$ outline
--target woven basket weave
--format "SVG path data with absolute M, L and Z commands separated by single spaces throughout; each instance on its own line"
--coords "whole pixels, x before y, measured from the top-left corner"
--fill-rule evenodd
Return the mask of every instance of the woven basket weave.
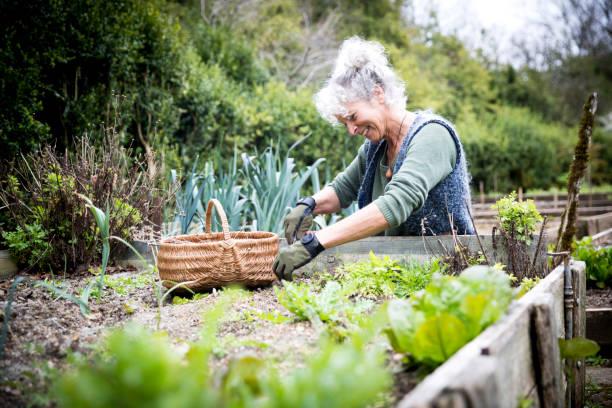
M 211 288 L 232 284 L 238 284 L 246 286 L 257 286 L 266 285 L 277 279 L 271 267 L 279 247 L 279 240 L 276 234 L 268 232 L 230 232 L 226 215 L 219 201 L 212 198 L 208 203 L 206 214 L 206 232 L 201 234 L 181 235 L 161 241 L 157 259 L 157 264 L 160 276 L 165 286 L 170 287 L 177 283 L 182 282 L 190 289 L 194 290 Z M 213 205 L 221 219 L 222 232 L 211 232 Z

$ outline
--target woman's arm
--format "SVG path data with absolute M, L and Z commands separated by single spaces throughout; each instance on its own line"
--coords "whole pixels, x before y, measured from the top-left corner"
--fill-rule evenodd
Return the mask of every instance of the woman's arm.
M 326 249 L 349 242 L 377 234 L 391 227 L 398 226 L 408 218 L 413 210 L 419 209 L 427 197 L 428 192 L 452 171 L 456 158 L 455 144 L 447 130 L 438 124 L 426 126 L 414 141 L 404 161 L 400 170 L 387 185 L 383 194 L 367 206 L 335 224 L 316 232 L 317 239 Z
M 348 217 L 341 220 L 337 223 L 321 230 L 315 232 L 316 237 L 326 250 L 342 244 L 375 235 L 389 228 L 389 224 L 383 214 L 375 204 L 370 204 L 363 208 Z
M 320 191 L 313 195 L 313 197 L 316 203 L 316 206 L 314 210 L 314 214 L 326 214 L 338 212 L 341 208 L 340 200 L 334 189 L 330 186 L 326 186 Z

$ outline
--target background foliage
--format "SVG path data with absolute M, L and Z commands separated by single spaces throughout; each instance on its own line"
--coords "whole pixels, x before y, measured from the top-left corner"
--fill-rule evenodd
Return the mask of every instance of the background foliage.
M 37 154 L 48 144 L 61 153 L 74 150 L 77 138 L 88 132 L 96 145 L 105 144 L 102 135 L 91 130 L 114 122 L 122 142 L 149 167 L 159 161 L 158 173 L 169 179 L 170 169 L 189 170 L 199 155 L 201 164 L 214 162 L 218 175 L 235 152 L 262 152 L 273 144 L 284 150 L 307 135 L 311 135 L 291 153 L 299 170 L 325 157 L 320 167 L 322 181 L 329 180 L 352 159 L 363 140 L 348 137 L 344 129 L 332 127 L 319 117 L 311 98 L 331 69 L 338 46 L 345 37 L 355 34 L 383 42 L 394 66 L 406 83 L 409 110 L 431 109 L 455 122 L 465 146 L 475 189 L 483 182 L 485 190 L 504 192 L 522 186 L 525 190 L 563 187 L 575 138 L 580 107 L 588 91 L 600 91 L 599 122 L 594 134 L 590 180 L 596 184 L 612 183 L 610 143 L 612 136 L 609 95 L 611 89 L 609 33 L 590 23 L 587 6 L 575 11 L 568 39 L 574 47 L 558 44 L 541 52 L 542 63 L 511 66 L 496 62 L 477 50 L 470 52 L 456 36 L 442 34 L 435 17 L 425 23 L 415 22 L 403 14 L 410 1 L 274 0 L 263 2 L 252 0 L 206 1 L 204 10 L 196 0 L 29 1 L 1 0 L 0 5 L 0 115 L 0 159 L 3 167 L 20 154 Z M 589 0 L 595 11 L 600 1 Z M 6 214 L 0 214 L 1 225 Z

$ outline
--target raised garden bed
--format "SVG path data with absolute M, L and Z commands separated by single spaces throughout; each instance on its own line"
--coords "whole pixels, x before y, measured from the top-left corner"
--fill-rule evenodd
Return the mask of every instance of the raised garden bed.
M 563 401 L 563 380 L 559 355 L 555 353 L 556 339 L 564 335 L 563 306 L 563 269 L 557 268 L 521 299 L 513 303 L 507 315 L 476 338 L 421 382 L 418 373 L 400 370 L 399 360 L 391 353 L 389 361 L 394 370 L 395 389 L 385 405 L 430 406 L 448 401 L 455 407 L 472 400 L 473 406 L 487 406 L 487 402 L 504 401 L 501 406 L 514 406 L 522 399 L 530 399 L 537 405 L 549 406 L 552 401 Z M 14 380 L 24 373 L 36 371 L 23 366 L 28 360 L 49 361 L 58 366 L 64 364 L 65 355 L 72 350 L 86 350 L 93 338 L 99 337 L 105 327 L 120 325 L 129 319 L 154 329 L 160 316 L 162 329 L 178 344 L 199 338 L 202 312 L 215 305 L 219 292 L 205 294 L 202 299 L 189 301 L 184 304 L 165 305 L 158 311 L 152 286 L 125 285 L 125 290 L 115 282 L 99 303 L 92 303 L 93 319 L 85 319 L 79 315 L 77 306 L 64 300 L 56 300 L 41 290 L 22 288 L 17 292 L 14 313 L 18 315 L 8 347 L 7 363 Z M 248 351 L 275 363 L 283 373 L 306 362 L 318 349 L 319 328 L 307 322 L 290 323 L 292 315 L 279 304 L 273 287 L 248 292 L 248 296 L 237 301 L 226 310 L 227 318 L 219 328 L 220 345 L 214 356 L 213 366 L 222 369 L 232 357 Z M 356 253 L 341 254 L 342 247 L 325 256 L 333 256 L 334 262 L 325 257 L 319 259 L 326 267 L 342 259 L 363 259 L 372 247 L 378 254 L 387 253 L 394 257 L 402 252 L 402 246 L 396 243 L 408 244 L 412 240 L 415 246 L 403 249 L 404 257 L 424 260 L 436 254 L 419 239 L 373 238 L 375 242 L 357 242 L 347 248 L 362 248 Z M 584 277 L 582 263 L 573 265 L 576 271 L 575 288 L 581 288 Z M 17 390 L 13 400 L 19 401 L 19 395 L 31 393 L 34 384 Z M 450 236 L 431 239 L 431 244 L 450 245 Z M 123 277 L 143 275 L 124 272 L 108 276 L 111 282 Z M 479 243 L 472 238 L 461 237 L 465 245 L 478 249 Z M 76 288 L 83 287 L 88 277 L 68 282 Z M 575 332 L 579 333 L 580 319 L 576 317 L 577 327 Z M 43 345 L 29 349 L 27 343 Z M 422 250 L 418 251 L 416 241 L 420 242 Z M 42 315 L 38 312 L 41 308 L 47 311 Z M 381 248 L 396 248 L 391 251 Z

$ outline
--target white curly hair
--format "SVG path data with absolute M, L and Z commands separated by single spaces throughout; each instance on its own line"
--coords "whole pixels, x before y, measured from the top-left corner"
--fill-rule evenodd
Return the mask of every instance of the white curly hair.
M 390 65 L 384 48 L 379 42 L 368 41 L 356 36 L 354 36 L 345 40 L 341 47 L 332 73 L 323 87 L 314 95 L 314 102 L 321 116 L 332 124 L 338 124 L 337 116 L 345 116 L 347 112 L 345 105 L 351 102 L 371 99 L 376 85 L 383 89 L 385 97 L 385 104 L 390 107 L 404 109 L 406 104 L 405 87 L 404 82 L 399 78 Z

